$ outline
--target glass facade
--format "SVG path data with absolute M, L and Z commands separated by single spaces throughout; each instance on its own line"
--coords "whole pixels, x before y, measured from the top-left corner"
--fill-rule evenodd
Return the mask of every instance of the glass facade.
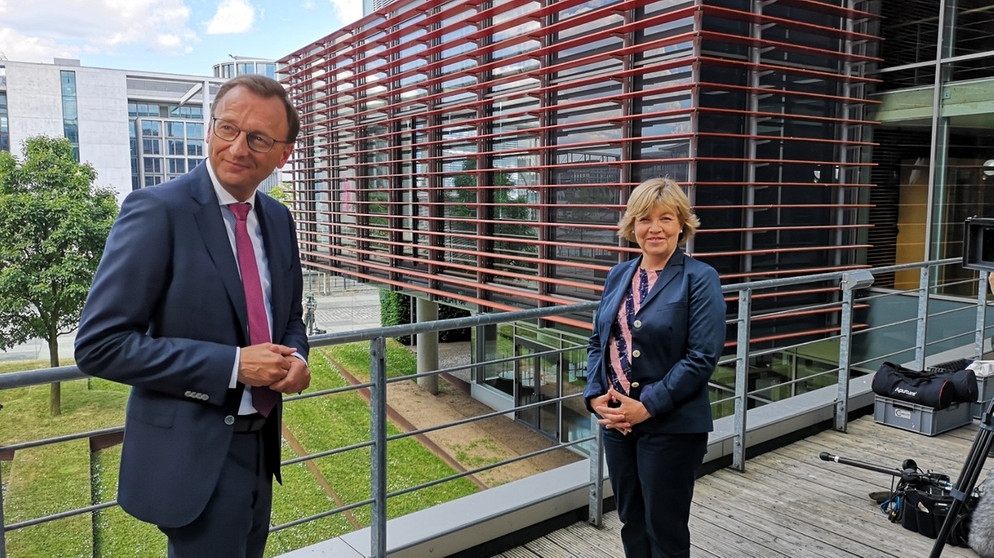
M 870 262 L 901 263 L 962 256 L 964 220 L 972 216 L 994 217 L 994 194 L 986 194 L 994 175 L 994 127 L 994 104 L 989 93 L 994 83 L 994 11 L 988 1 L 912 1 L 897 3 L 883 2 L 881 32 L 887 49 L 879 70 L 880 81 L 875 96 L 880 102 L 875 118 L 880 124 L 873 134 L 878 146 L 873 152 L 874 207 L 870 218 L 876 225 L 871 238 L 874 247 Z M 943 289 L 946 294 L 975 296 L 977 287 L 973 273 L 953 266 L 944 268 L 945 277 L 936 278 L 937 284 L 951 284 Z M 897 287 L 918 286 L 918 274 L 895 272 L 892 284 Z
M 205 129 L 203 107 L 194 105 L 162 105 L 154 103 L 130 102 L 128 106 L 131 138 L 132 189 L 137 189 L 155 185 L 177 177 L 192 169 L 203 160 L 206 154 Z
M 68 139 L 72 147 L 75 159 L 78 163 L 80 159 L 79 144 L 79 127 L 78 104 L 76 82 L 76 75 L 74 71 L 62 70 L 60 74 L 62 109 L 64 137 Z
M 688 251 L 713 265 L 728 283 L 861 267 L 867 264 L 871 210 L 872 89 L 878 82 L 880 23 L 879 2 L 719 0 L 611 1 L 502 0 L 483 4 L 467 0 L 393 4 L 278 61 L 302 117 L 302 133 L 291 166 L 302 252 L 307 265 L 480 313 L 597 300 L 608 268 L 637 254 L 637 247 L 619 239 L 615 228 L 631 189 L 645 179 L 666 175 L 685 185 L 703 225 Z M 502 330 L 481 327 L 473 336 L 476 361 L 516 355 L 518 365 L 478 372 L 475 378 L 519 403 L 537 394 L 549 397 L 583 384 L 589 315 L 562 317 Z M 785 339 L 816 338 L 838 330 L 838 306 L 819 314 L 783 312 L 793 306 L 838 302 L 837 284 L 819 289 L 789 289 L 754 302 L 754 312 L 770 311 L 771 319 L 754 321 L 754 343 L 768 348 Z M 572 422 L 570 410 L 557 407 L 518 418 L 543 431 L 564 436 L 584 424 Z M 777 358 L 777 367 L 754 363 L 756 370 L 782 370 L 788 379 L 802 377 L 820 367 L 789 355 Z M 780 383 L 772 373 L 757 388 Z
M 10 140 L 9 121 L 7 103 L 7 96 L 6 92 L 0 91 L 0 151 L 11 152 Z
M 277 70 L 277 66 L 275 62 L 271 60 L 260 60 L 241 57 L 232 57 L 232 61 L 220 63 L 213 66 L 214 77 L 221 78 L 225 80 L 241 75 L 252 74 L 264 75 L 271 78 L 276 79 Z

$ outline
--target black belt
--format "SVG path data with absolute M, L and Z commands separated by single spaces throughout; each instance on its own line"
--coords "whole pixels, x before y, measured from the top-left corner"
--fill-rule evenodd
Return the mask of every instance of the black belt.
M 235 434 L 253 433 L 262 429 L 266 422 L 267 418 L 256 412 L 255 414 L 245 415 L 238 415 L 233 424 L 233 430 Z

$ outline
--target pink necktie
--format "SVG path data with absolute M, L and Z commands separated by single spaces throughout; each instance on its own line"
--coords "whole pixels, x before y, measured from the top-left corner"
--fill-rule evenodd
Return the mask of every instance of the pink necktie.
M 247 216 L 252 206 L 247 203 L 235 203 L 228 206 L 236 218 L 235 234 L 236 248 L 248 313 L 249 335 L 250 345 L 269 342 L 271 338 L 256 257 L 247 227 Z M 279 396 L 275 391 L 263 386 L 252 386 L 253 405 L 260 414 L 267 416 L 274 407 Z

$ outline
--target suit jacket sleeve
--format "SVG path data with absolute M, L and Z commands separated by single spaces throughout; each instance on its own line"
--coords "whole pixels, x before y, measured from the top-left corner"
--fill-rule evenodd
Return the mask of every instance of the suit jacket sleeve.
M 223 406 L 238 345 L 238 322 L 222 284 L 220 266 L 207 251 L 193 212 L 173 192 L 172 188 L 157 187 L 135 191 L 128 196 L 112 229 L 80 321 L 75 354 L 78 366 L 85 373 L 175 397 L 189 399 L 193 392 L 203 401 Z M 214 211 L 220 223 L 220 208 L 215 204 L 213 208 L 205 206 L 198 211 Z

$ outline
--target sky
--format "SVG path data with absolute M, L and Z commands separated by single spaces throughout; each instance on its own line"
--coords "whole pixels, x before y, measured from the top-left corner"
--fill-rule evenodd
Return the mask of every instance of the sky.
M 82 66 L 211 76 L 213 65 L 229 59 L 229 55 L 277 59 L 319 39 L 360 18 L 362 14 L 362 0 L 0 0 L 0 60 L 52 63 L 54 58 L 79 59 Z

